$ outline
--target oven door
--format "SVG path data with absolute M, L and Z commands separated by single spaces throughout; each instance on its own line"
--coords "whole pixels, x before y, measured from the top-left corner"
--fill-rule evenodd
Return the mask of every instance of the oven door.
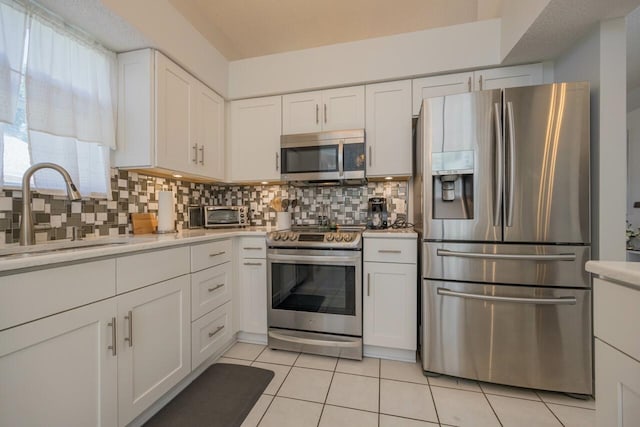
M 205 212 L 204 219 L 206 228 L 236 226 L 240 224 L 239 211 L 236 209 L 231 207 L 227 208 L 211 207 L 210 206 L 205 208 Z
M 362 337 L 362 256 L 360 251 L 282 249 L 270 249 L 267 256 L 268 266 L 268 321 L 269 327 L 292 329 L 302 331 L 338 334 Z

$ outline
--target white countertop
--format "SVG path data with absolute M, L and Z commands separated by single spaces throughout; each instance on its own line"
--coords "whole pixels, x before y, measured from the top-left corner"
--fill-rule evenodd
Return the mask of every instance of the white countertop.
M 12 271 L 54 264 L 74 262 L 95 258 L 121 255 L 130 252 L 150 250 L 190 244 L 212 240 L 242 236 L 264 236 L 271 229 L 266 227 L 249 227 L 245 228 L 206 230 L 202 229 L 184 230 L 178 233 L 162 234 L 148 234 L 136 236 L 132 235 L 86 239 L 81 242 L 88 242 L 105 243 L 105 246 L 81 247 L 52 252 L 34 253 L 28 253 L 0 258 L 0 274 L 8 274 Z M 42 250 L 62 246 L 70 241 L 53 241 L 33 246 L 34 250 Z M 19 246 L 17 244 L 2 246 L 2 252 L 6 251 Z
M 586 264 L 586 270 L 605 279 L 611 279 L 631 285 L 640 289 L 640 262 L 610 261 L 588 261 Z
M 418 235 L 412 228 L 400 228 L 398 229 L 392 229 L 370 230 L 366 230 L 362 233 L 364 238 L 373 238 L 396 239 L 417 239 Z

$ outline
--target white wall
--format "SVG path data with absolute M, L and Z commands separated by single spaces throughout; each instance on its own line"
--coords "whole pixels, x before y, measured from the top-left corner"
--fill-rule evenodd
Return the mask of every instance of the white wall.
M 613 260 L 625 260 L 625 240 L 624 236 L 626 205 L 626 84 L 626 35 L 624 17 L 603 22 L 569 51 L 555 61 L 555 81 L 570 81 L 585 80 L 591 82 L 591 129 L 592 229 L 593 259 Z
M 634 228 L 640 228 L 640 208 L 633 208 L 634 202 L 640 202 L 640 107 L 632 111 L 627 114 L 628 144 L 628 189 L 627 220 L 633 224 Z
M 136 28 L 154 43 L 153 47 L 160 50 L 224 97 L 227 96 L 229 69 L 228 62 L 221 53 L 206 40 L 167 0 L 102 0 L 103 4 L 123 18 Z
M 517 43 L 531 26 L 551 0 L 503 0 L 502 5 L 501 18 L 501 59 L 504 59 L 511 51 Z
M 500 64 L 500 19 L 495 19 L 403 34 L 258 57 L 230 62 L 229 72 L 229 98 L 236 99 L 307 90 L 317 88 L 352 85 L 367 82 L 406 78 L 421 75 L 492 66 Z
M 629 112 L 638 108 L 640 108 L 640 87 L 630 90 L 627 94 L 627 111 Z

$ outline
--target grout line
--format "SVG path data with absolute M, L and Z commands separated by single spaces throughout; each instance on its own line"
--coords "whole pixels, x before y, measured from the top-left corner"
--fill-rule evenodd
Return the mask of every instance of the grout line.
M 260 419 L 257 424 L 257 426 L 259 426 L 265 416 L 278 395 L 278 393 L 280 389 L 286 380 L 292 369 L 292 365 L 291 367 L 290 365 L 289 370 L 285 376 L 285 377 L 273 396 L 269 404 L 260 418 Z M 299 352 L 294 362 L 295 363 L 301 354 Z M 264 350 L 263 348 L 263 352 L 267 349 L 266 345 Z M 263 362 L 259 362 L 257 363 L 261 363 Z
M 332 372 L 332 374 L 329 386 L 326 393 L 321 412 L 320 416 L 318 420 L 317 427 L 319 427 L 324 411 L 330 390 L 331 390 L 332 383 L 335 376 L 336 371 L 335 370 L 337 366 L 337 359 Z
M 440 418 L 435 400 L 435 398 L 432 391 L 431 386 L 432 385 L 428 384 L 427 385 L 432 401 L 436 415 L 437 423 L 440 424 L 441 424 Z M 427 377 L 427 382 L 429 382 L 428 379 Z
M 501 426 L 503 426 L 503 424 L 498 415 L 496 411 L 490 401 L 487 395 L 481 385 L 479 383 L 479 386 L 484 397 L 495 416 Z
M 558 421 L 563 427 L 565 426 L 565 425 L 555 413 L 548 405 L 543 399 L 541 399 L 543 404 L 545 405 L 545 406 Z

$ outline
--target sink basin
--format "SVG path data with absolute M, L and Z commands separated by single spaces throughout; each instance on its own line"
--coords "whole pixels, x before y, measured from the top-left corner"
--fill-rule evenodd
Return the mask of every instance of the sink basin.
M 114 239 L 105 239 L 69 241 L 45 243 L 31 246 L 13 246 L 9 248 L 0 249 L 0 259 L 10 257 L 22 257 L 31 255 L 52 253 L 77 249 L 104 247 L 132 243 L 132 240 L 127 238 L 118 238 Z

